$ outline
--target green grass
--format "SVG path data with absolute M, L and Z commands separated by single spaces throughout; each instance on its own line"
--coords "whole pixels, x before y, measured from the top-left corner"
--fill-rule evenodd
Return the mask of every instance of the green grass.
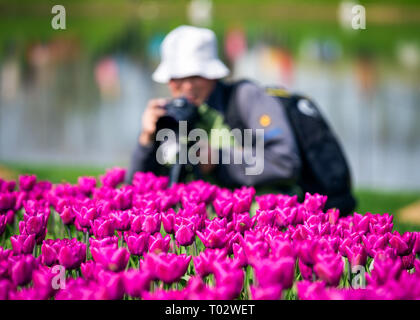
M 356 212 L 363 214 L 367 212 L 376 213 L 389 213 L 394 215 L 394 228 L 400 232 L 413 231 L 420 231 L 420 225 L 408 224 L 399 222 L 398 217 L 398 210 L 409 204 L 420 200 L 420 192 L 408 191 L 393 191 L 395 192 L 376 190 L 359 189 L 355 191 L 355 195 L 358 201 L 358 205 L 356 209 Z
M 388 213 L 394 215 L 394 228 L 400 232 L 413 231 L 420 230 L 420 225 L 401 223 L 398 218 L 398 210 L 405 206 L 414 202 L 420 200 L 420 191 L 388 191 L 364 189 L 358 189 L 354 192 L 358 202 L 356 212 L 363 214 L 367 212 L 383 214 Z M 0 167 L 6 168 L 10 170 L 15 179 L 22 174 L 36 174 L 39 180 L 48 180 L 54 183 L 64 183 L 62 182 L 76 183 L 79 176 L 92 176 L 99 177 L 100 174 L 105 174 L 106 167 L 73 166 L 41 165 L 6 163 L 0 163 Z

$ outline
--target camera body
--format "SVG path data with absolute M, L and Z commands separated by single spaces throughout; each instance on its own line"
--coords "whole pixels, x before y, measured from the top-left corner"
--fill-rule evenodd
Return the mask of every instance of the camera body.
M 177 129 L 180 121 L 187 121 L 189 129 L 193 127 L 195 123 L 198 118 L 198 107 L 190 102 L 184 97 L 181 97 L 170 100 L 164 107 L 166 110 L 166 114 L 159 119 L 157 123 L 157 130 L 166 128 L 171 129 Z

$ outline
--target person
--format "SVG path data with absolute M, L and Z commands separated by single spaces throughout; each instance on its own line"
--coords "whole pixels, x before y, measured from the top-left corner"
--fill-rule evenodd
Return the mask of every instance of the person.
M 198 170 L 201 178 L 225 187 L 236 188 L 242 186 L 254 186 L 258 192 L 264 190 L 275 190 L 275 193 L 297 193 L 296 182 L 300 173 L 301 161 L 297 145 L 283 106 L 279 105 L 279 101 L 266 93 L 265 89 L 251 81 L 229 82 L 223 80 L 229 73 L 229 69 L 218 59 L 216 35 L 209 29 L 190 26 L 180 26 L 170 32 L 164 39 L 161 46 L 161 62 L 151 77 L 154 81 L 167 84 L 172 98 L 184 97 L 199 108 L 199 120 L 195 125 L 208 131 L 213 128 L 250 129 L 254 132 L 258 129 L 264 129 L 263 143 L 264 151 L 262 171 L 258 174 L 246 174 L 250 164 L 244 161 L 240 164 L 235 162 L 212 164 L 211 158 L 214 154 L 210 144 L 209 163 L 199 163 Z M 158 120 L 167 113 L 164 107 L 170 100 L 163 98 L 154 98 L 149 101 L 142 118 L 142 128 L 138 138 L 138 142 L 132 156 L 126 182 L 130 183 L 135 172 L 140 171 L 168 175 L 168 167 L 158 163 L 156 156 L 157 147 L 156 134 Z

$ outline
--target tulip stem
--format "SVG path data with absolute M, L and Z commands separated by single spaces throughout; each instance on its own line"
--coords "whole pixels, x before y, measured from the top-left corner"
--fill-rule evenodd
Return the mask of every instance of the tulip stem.
M 33 253 L 33 254 L 36 259 L 37 249 L 37 245 L 36 242 L 34 246 Z
M 65 227 L 67 230 L 68 236 L 70 240 L 72 237 L 70 227 L 67 225 L 65 225 Z
M 193 243 L 194 249 L 195 254 L 193 255 L 198 256 L 198 253 L 196 241 L 195 239 Z
M 85 236 L 86 252 L 86 260 L 88 260 L 89 246 L 89 235 L 88 231 L 85 232 Z
M 347 271 L 348 275 L 348 284 L 351 288 L 351 267 L 349 259 L 347 257 L 347 267 L 348 271 L 347 269 L 348 273 Z

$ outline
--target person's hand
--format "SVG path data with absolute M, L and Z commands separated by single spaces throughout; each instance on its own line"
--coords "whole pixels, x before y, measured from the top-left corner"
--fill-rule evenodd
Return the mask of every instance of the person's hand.
M 149 100 L 148 104 L 142 117 L 142 131 L 139 136 L 139 143 L 144 146 L 149 144 L 153 141 L 153 137 L 156 131 L 156 126 L 158 119 L 164 115 L 166 111 L 163 107 L 167 102 L 169 100 L 162 98 L 154 99 Z

